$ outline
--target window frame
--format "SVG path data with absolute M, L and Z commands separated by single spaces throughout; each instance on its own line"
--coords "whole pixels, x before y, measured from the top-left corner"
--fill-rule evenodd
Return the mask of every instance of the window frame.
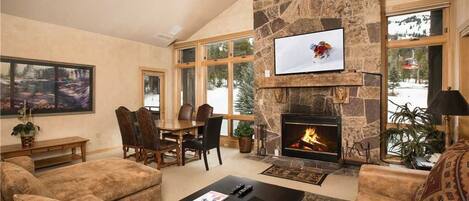
M 174 53 L 176 72 L 175 86 L 176 90 L 175 100 L 178 100 L 174 111 L 176 116 L 180 106 L 180 95 L 181 69 L 195 67 L 195 81 L 196 85 L 195 89 L 196 99 L 196 107 L 208 102 L 207 101 L 207 79 L 208 71 L 207 73 L 208 66 L 217 65 L 227 65 L 228 71 L 228 114 L 218 114 L 223 115 L 224 119 L 228 120 L 228 131 L 227 136 L 222 136 L 222 144 L 228 144 L 231 146 L 236 138 L 233 137 L 233 120 L 248 121 L 254 121 L 254 115 L 235 115 L 233 109 L 234 100 L 233 95 L 234 64 L 237 63 L 250 62 L 254 62 L 254 53 L 251 55 L 243 55 L 235 57 L 233 55 L 234 41 L 245 38 L 254 38 L 254 31 L 244 31 L 246 32 L 241 32 L 193 41 L 175 44 L 174 49 Z M 206 44 L 217 43 L 220 42 L 228 42 L 228 58 L 214 59 L 208 60 L 206 56 L 207 53 L 206 48 Z M 196 61 L 194 62 L 181 64 L 178 61 L 180 50 L 193 47 L 196 47 Z
M 384 16 L 385 23 L 382 22 L 384 39 L 383 60 L 383 65 L 384 67 L 382 71 L 383 76 L 382 83 L 383 90 L 382 91 L 382 112 L 381 116 L 382 126 L 384 130 L 388 128 L 395 128 L 397 125 L 388 122 L 388 56 L 388 50 L 398 48 L 412 48 L 428 46 L 433 46 L 442 45 L 442 90 L 446 89 L 449 84 L 449 78 L 450 74 L 449 71 L 450 45 L 449 41 L 450 29 L 450 12 L 448 6 L 443 8 L 440 8 L 424 10 L 414 10 L 407 12 Z M 441 35 L 429 36 L 413 39 L 388 40 L 388 29 L 387 24 L 389 16 L 390 17 L 427 11 L 431 11 L 433 10 L 442 10 L 442 27 L 443 31 Z M 400 159 L 393 155 L 389 155 L 387 152 L 387 143 L 383 141 L 381 144 L 381 157 L 385 162 L 400 163 Z M 443 125 L 437 125 L 437 130 L 444 130 Z

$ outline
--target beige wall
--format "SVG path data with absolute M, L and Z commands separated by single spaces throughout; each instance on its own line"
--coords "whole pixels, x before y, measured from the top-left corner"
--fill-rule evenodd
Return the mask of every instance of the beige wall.
M 141 106 L 140 87 L 140 66 L 159 68 L 165 68 L 167 72 L 166 81 L 166 92 L 171 92 L 172 72 L 172 48 L 162 48 L 140 43 L 88 32 L 66 27 L 30 20 L 9 15 L 1 14 L 1 55 L 46 60 L 95 65 L 96 70 L 95 79 L 95 113 L 89 114 L 35 117 L 34 121 L 42 128 L 36 139 L 40 140 L 70 136 L 80 136 L 91 139 L 87 150 L 97 150 L 121 145 L 121 140 L 114 111 L 120 104 L 134 110 Z M 1 126 L 1 145 L 19 143 L 19 139 L 10 135 L 11 129 L 18 121 L 14 118 L 0 120 Z M 172 95 L 168 94 L 165 99 L 167 104 L 172 103 Z M 167 107 L 166 115 L 172 114 L 171 107 Z
M 190 41 L 207 38 L 215 36 L 222 35 L 250 30 L 253 30 L 253 0 L 239 0 L 230 7 L 213 19 L 194 34 L 186 41 Z

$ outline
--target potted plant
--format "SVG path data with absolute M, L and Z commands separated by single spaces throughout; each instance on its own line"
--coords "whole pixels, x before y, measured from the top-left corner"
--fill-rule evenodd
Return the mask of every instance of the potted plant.
M 252 145 L 253 141 L 252 137 L 254 133 L 254 129 L 250 127 L 252 123 L 240 121 L 234 133 L 234 134 L 237 138 L 238 136 L 239 147 L 240 153 L 250 153 L 252 149 Z
M 410 168 L 415 168 L 413 163 L 417 157 L 423 157 L 430 154 L 437 153 L 441 153 L 444 145 L 443 138 L 443 133 L 437 130 L 433 120 L 433 115 L 427 112 L 425 108 L 416 107 L 412 109 L 410 107 L 410 102 L 403 105 L 398 105 L 391 101 L 391 103 L 397 106 L 396 111 L 391 116 L 391 121 L 394 125 L 394 126 L 384 131 L 384 138 L 383 138 L 388 145 L 388 151 L 399 155 L 403 163 Z
M 34 144 L 35 136 L 39 131 L 40 127 L 36 125 L 32 122 L 32 111 L 33 110 L 29 109 L 29 115 L 25 103 L 22 109 L 17 112 L 19 112 L 19 116 L 18 118 L 21 122 L 14 127 L 11 134 L 13 136 L 20 136 L 21 140 L 21 143 L 23 147 L 30 147 Z

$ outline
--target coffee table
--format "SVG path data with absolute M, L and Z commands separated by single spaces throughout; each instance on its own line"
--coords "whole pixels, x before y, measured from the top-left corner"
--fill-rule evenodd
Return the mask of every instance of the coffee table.
M 216 191 L 228 195 L 237 184 L 253 185 L 253 190 L 248 194 L 242 198 L 239 198 L 235 195 L 231 195 L 225 200 L 230 201 L 287 201 L 299 201 L 303 200 L 305 193 L 302 191 L 292 189 L 274 185 L 261 182 L 245 178 L 238 177 L 229 175 L 225 177 L 218 181 L 188 196 L 182 199 L 182 201 L 192 201 L 196 199 L 206 193 L 210 191 Z

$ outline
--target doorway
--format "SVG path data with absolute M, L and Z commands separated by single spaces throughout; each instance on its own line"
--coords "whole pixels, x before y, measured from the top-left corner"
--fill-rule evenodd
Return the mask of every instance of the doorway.
M 141 98 L 143 107 L 149 109 L 152 113 L 155 119 L 163 119 L 165 114 L 164 106 L 165 90 L 165 75 L 164 71 L 150 70 L 142 70 L 141 78 L 142 90 L 141 88 L 142 96 Z

